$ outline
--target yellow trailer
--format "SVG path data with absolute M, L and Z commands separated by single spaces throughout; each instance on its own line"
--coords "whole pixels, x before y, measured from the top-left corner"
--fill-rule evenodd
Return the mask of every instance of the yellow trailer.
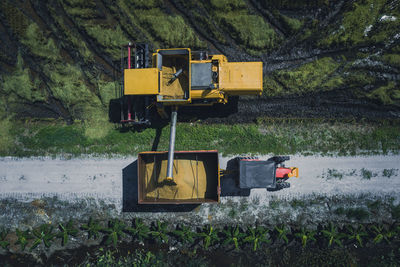
M 168 152 L 141 152 L 138 156 L 138 200 L 139 204 L 152 204 L 156 203 L 163 204 L 176 204 L 217 203 L 220 199 L 220 171 L 217 151 L 179 151 L 175 152 L 173 164 L 174 166 L 173 171 L 174 181 L 168 181 L 165 179 L 167 171 L 168 159 Z

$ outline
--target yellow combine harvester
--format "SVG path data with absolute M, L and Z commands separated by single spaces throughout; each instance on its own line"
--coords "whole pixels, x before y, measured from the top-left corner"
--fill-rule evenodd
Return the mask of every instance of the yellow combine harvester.
M 160 49 L 151 55 L 152 63 L 150 67 L 148 46 L 144 44 L 133 45 L 129 43 L 128 48 L 127 66 L 124 70 L 124 80 L 119 111 L 116 116 L 111 116 L 111 120 L 116 122 L 147 125 L 151 124 L 152 118 L 151 110 L 154 106 L 158 114 L 163 118 L 168 118 L 166 108 L 170 108 L 171 130 L 167 172 L 166 176 L 167 180 L 172 180 L 173 170 L 173 161 L 177 112 L 179 106 L 201 106 L 226 105 L 231 98 L 243 95 L 260 95 L 262 91 L 262 83 L 263 79 L 262 62 L 229 62 L 224 55 L 209 55 L 205 52 L 192 52 L 190 48 Z M 134 56 L 132 61 L 132 52 Z
M 168 118 L 168 111 L 176 109 L 180 106 L 190 107 L 195 106 L 218 106 L 220 111 L 237 104 L 237 98 L 241 95 L 262 95 L 263 77 L 262 62 L 229 62 L 224 55 L 210 55 L 206 52 L 192 51 L 188 48 L 164 49 L 159 49 L 154 53 L 150 55 L 147 44 L 128 44 L 127 67 L 121 59 L 123 67 L 123 80 L 121 93 L 118 101 L 111 102 L 110 113 L 110 120 L 117 123 L 140 125 L 150 125 L 156 118 L 154 112 L 163 118 Z
M 148 53 L 142 46 L 136 47 L 135 60 L 135 68 L 131 68 L 130 51 L 128 54 L 128 68 L 124 70 L 124 96 L 150 96 L 160 107 L 167 106 L 194 105 L 210 105 L 218 103 L 226 104 L 230 96 L 249 95 L 260 95 L 262 92 L 262 62 L 228 62 L 227 58 L 223 55 L 209 55 L 205 52 L 193 52 L 188 48 L 166 49 L 158 49 L 152 56 L 152 67 L 147 67 L 146 59 L 140 60 L 140 56 Z

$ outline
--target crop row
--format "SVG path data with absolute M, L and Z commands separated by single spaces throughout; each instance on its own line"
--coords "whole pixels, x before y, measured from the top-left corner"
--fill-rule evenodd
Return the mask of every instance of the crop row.
M 238 250 L 248 245 L 255 251 L 263 245 L 283 245 L 295 242 L 304 248 L 313 244 L 320 246 L 331 247 L 336 246 L 340 247 L 347 246 L 363 247 L 367 244 L 374 245 L 384 242 L 389 245 L 400 241 L 400 225 L 396 223 L 392 225 L 346 225 L 342 227 L 338 227 L 331 223 L 313 230 L 305 228 L 295 228 L 284 225 L 277 226 L 269 228 L 260 226 L 250 226 L 246 228 L 238 226 L 213 227 L 212 225 L 206 225 L 202 228 L 193 229 L 181 224 L 176 226 L 174 230 L 169 229 L 167 222 L 155 221 L 148 225 L 141 219 L 137 218 L 129 226 L 119 219 L 112 219 L 105 225 L 98 221 L 90 218 L 87 224 L 83 224 L 79 227 L 71 220 L 66 223 L 59 223 L 57 227 L 50 224 L 43 224 L 37 228 L 24 230 L 15 229 L 15 239 L 9 237 L 13 234 L 4 229 L 0 231 L 0 246 L 4 249 L 9 249 L 11 239 L 14 246 L 19 246 L 21 252 L 25 250 L 28 245 L 30 252 L 41 244 L 48 249 L 56 239 L 60 240 L 62 246 L 66 246 L 71 237 L 76 237 L 80 234 L 88 235 L 86 239 L 103 240 L 103 244 L 116 246 L 123 239 L 130 237 L 132 242 L 155 242 L 159 244 L 169 244 L 173 243 L 192 246 L 200 245 L 206 250 L 214 246 L 221 246 Z

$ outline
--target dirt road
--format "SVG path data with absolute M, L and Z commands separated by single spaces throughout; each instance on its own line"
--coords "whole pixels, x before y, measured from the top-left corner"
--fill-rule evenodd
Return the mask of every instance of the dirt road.
M 148 210 L 129 209 L 130 203 L 135 201 L 135 192 L 127 190 L 131 178 L 136 169 L 134 167 L 135 157 L 113 159 L 101 158 L 84 158 L 68 159 L 34 158 L 26 159 L 0 158 L 0 205 L 4 211 L 0 214 L 0 223 L 9 223 L 18 225 L 22 222 L 36 216 L 35 222 L 42 222 L 48 220 L 56 220 L 56 216 L 65 217 L 71 216 L 87 218 L 92 212 L 102 213 L 98 216 L 121 216 L 125 218 L 137 216 L 175 220 L 186 220 L 196 224 L 206 223 L 210 220 L 223 221 L 230 220 L 252 222 L 259 220 L 297 220 L 307 214 L 307 220 L 321 218 L 332 213 L 332 207 L 326 208 L 332 198 L 343 199 L 350 197 L 359 199 L 351 202 L 353 206 L 365 206 L 376 198 L 384 199 L 390 197 L 397 206 L 400 197 L 399 190 L 400 186 L 399 155 L 387 156 L 343 157 L 294 156 L 286 165 L 299 167 L 301 177 L 290 179 L 291 187 L 277 192 L 270 192 L 263 189 L 253 189 L 248 197 L 238 196 L 223 196 L 220 205 L 204 204 L 187 212 L 163 212 L 168 210 Z M 301 213 L 293 211 L 296 207 L 288 203 L 294 199 L 314 199 L 319 196 L 329 199 L 315 204 L 319 206 L 313 210 L 303 205 Z M 271 208 L 271 201 L 282 201 L 280 208 Z M 221 182 L 223 189 L 232 185 L 232 181 L 226 180 Z M 221 168 L 225 168 L 228 158 L 220 158 Z M 287 213 L 288 218 L 282 217 L 283 211 Z M 349 205 L 338 201 L 337 205 Z M 365 198 L 360 200 L 360 196 L 369 196 Z M 382 217 L 388 214 L 378 215 Z
M 13 197 L 26 200 L 43 196 L 56 196 L 67 200 L 70 195 L 77 197 L 93 197 L 101 199 L 112 199 L 118 203 L 122 196 L 123 176 L 123 169 L 135 161 L 135 157 L 115 159 L 95 158 L 60 159 L 40 158 L 25 159 L 0 158 L 0 198 Z M 400 185 L 399 168 L 400 158 L 399 154 L 389 156 L 339 157 L 299 156 L 292 156 L 287 165 L 300 167 L 300 178 L 290 180 L 291 188 L 277 192 L 271 193 L 261 189 L 255 190 L 257 194 L 281 196 L 318 194 L 336 195 L 369 193 L 376 194 L 396 194 Z M 221 168 L 225 168 L 227 161 L 231 158 L 220 158 Z M 267 155 L 259 158 L 268 159 Z

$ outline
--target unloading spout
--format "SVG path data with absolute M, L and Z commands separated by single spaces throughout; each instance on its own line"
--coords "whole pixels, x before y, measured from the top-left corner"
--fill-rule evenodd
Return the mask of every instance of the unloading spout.
M 177 107 L 173 107 L 172 109 L 171 116 L 170 139 L 169 144 L 168 156 L 167 175 L 166 179 L 172 181 L 173 179 L 173 166 L 174 158 L 175 138 L 176 129 L 177 115 Z

